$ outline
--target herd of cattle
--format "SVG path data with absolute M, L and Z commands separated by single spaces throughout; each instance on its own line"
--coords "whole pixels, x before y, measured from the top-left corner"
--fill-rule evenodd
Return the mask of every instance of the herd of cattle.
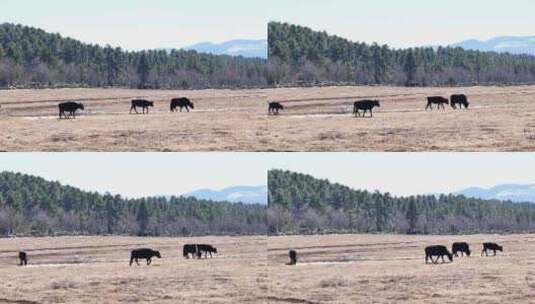
M 430 109 L 433 110 L 433 106 L 436 105 L 437 109 L 441 109 L 445 110 L 445 105 L 450 105 L 454 109 L 468 109 L 470 104 L 466 95 L 462 94 L 452 95 L 450 99 L 440 96 L 432 96 L 427 98 L 427 105 L 425 109 L 426 111 Z M 366 113 L 369 112 L 371 117 L 373 117 L 373 109 L 377 107 L 381 107 L 379 100 L 362 100 L 354 102 L 353 113 L 356 117 L 361 117 L 361 110 L 363 112 L 362 117 L 366 117 Z M 279 102 L 269 102 L 269 108 L 268 113 L 271 115 L 278 115 L 282 109 L 284 111 L 284 106 Z
M 76 112 L 79 110 L 85 110 L 85 106 L 81 103 L 71 102 L 66 102 L 58 104 L 59 110 L 59 119 L 76 119 Z M 179 109 L 181 113 L 185 109 L 188 113 L 192 109 L 194 109 L 194 105 L 189 98 L 181 97 L 183 98 L 176 98 L 171 100 L 170 105 L 170 112 L 177 112 Z M 149 109 L 154 106 L 154 102 L 142 99 L 136 99 L 131 101 L 130 113 L 131 115 L 133 111 L 139 115 L 138 108 L 142 108 L 142 114 L 149 114 Z
M 183 257 L 187 259 L 192 258 L 196 258 L 200 259 L 204 258 L 208 258 L 208 254 L 212 258 L 214 254 L 218 254 L 217 248 L 211 245 L 205 244 L 187 244 L 183 246 Z M 134 262 L 139 265 L 139 260 L 146 260 L 147 265 L 150 265 L 152 262 L 152 258 L 162 258 L 162 257 L 159 251 L 148 248 L 142 248 L 140 249 L 132 250 L 131 252 L 129 265 L 131 266 Z M 28 265 L 28 254 L 25 252 L 19 252 L 18 256 L 20 262 L 20 266 L 24 266 Z
M 427 105 L 425 109 L 426 111 L 430 109 L 433 110 L 433 106 L 436 105 L 437 109 L 441 109 L 445 110 L 445 105 L 450 105 L 454 109 L 461 109 L 463 108 L 468 109 L 470 104 L 466 95 L 462 94 L 457 95 L 452 95 L 450 99 L 440 96 L 427 97 Z M 371 117 L 373 117 L 373 109 L 381 106 L 379 100 L 362 100 L 354 102 L 353 113 L 356 117 L 361 117 L 361 110 L 363 112 L 362 117 L 366 117 L 366 113 L 369 112 Z M 85 110 L 83 103 L 71 102 L 59 103 L 59 119 L 75 119 L 77 110 Z M 189 98 L 181 97 L 183 98 L 176 98 L 171 100 L 170 107 L 170 112 L 182 112 L 184 109 L 188 112 L 194 109 L 194 105 Z M 142 108 L 142 114 L 149 114 L 149 109 L 154 106 L 154 102 L 142 99 L 136 99 L 131 101 L 130 115 L 133 111 L 139 115 L 138 108 Z M 279 102 L 268 102 L 268 115 L 278 115 L 284 110 L 284 106 Z
M 432 264 L 438 264 L 439 259 L 441 259 L 443 264 L 446 262 L 444 257 L 448 258 L 450 262 L 453 262 L 453 257 L 459 257 L 459 253 L 462 257 L 465 255 L 469 257 L 471 254 L 471 252 L 469 244 L 465 242 L 457 242 L 452 245 L 452 252 L 450 253 L 447 247 L 442 245 L 430 246 L 425 248 L 425 261 L 427 265 L 430 259 Z M 493 252 L 495 257 L 497 251 L 503 252 L 503 247 L 495 243 L 487 242 L 483 244 L 483 248 L 481 254 L 482 257 L 484 253 L 487 257 L 489 251 Z M 297 252 L 294 250 L 290 250 L 289 253 L 290 262 L 286 265 L 297 265 Z

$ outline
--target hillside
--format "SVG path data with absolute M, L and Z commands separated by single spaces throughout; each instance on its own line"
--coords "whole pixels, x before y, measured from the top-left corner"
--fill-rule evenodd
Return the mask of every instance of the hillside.
M 464 41 L 451 45 L 454 47 L 460 47 L 464 49 L 470 50 L 489 51 L 501 53 L 524 54 L 535 56 L 535 36 L 503 36 L 501 37 L 496 37 L 485 41 L 474 39 Z
M 269 57 L 268 70 L 268 82 L 276 84 L 315 84 L 325 82 L 346 83 L 364 85 L 382 84 L 412 86 L 468 85 L 497 83 L 502 84 L 535 83 L 535 57 L 527 55 L 514 55 L 465 50 L 461 48 L 443 47 L 436 49 L 429 47 L 402 49 L 393 49 L 386 45 L 369 44 L 356 42 L 322 32 L 313 31 L 309 28 L 285 23 L 271 22 L 268 31 Z
M 186 47 L 183 49 L 190 50 L 194 50 L 202 53 L 206 53 L 210 54 L 219 55 L 242 56 L 248 58 L 260 58 L 267 59 L 267 41 L 263 39 L 261 40 L 251 40 L 240 39 L 236 40 L 227 41 L 222 43 L 215 43 L 207 42 L 201 43 Z
M 200 199 L 219 201 L 240 202 L 250 204 L 260 204 L 267 205 L 267 186 L 235 186 L 220 190 L 202 189 L 183 195 L 189 197 L 194 197 Z
M 268 212 L 269 234 L 288 233 L 347 232 L 372 233 L 398 233 L 439 234 L 450 233 L 454 234 L 471 233 L 519 232 L 535 232 L 535 205 L 469 198 L 459 195 L 442 195 L 438 197 L 433 195 L 402 197 L 395 197 L 387 193 L 360 191 L 324 180 L 317 179 L 311 176 L 287 171 L 274 170 L 269 172 L 268 179 L 269 186 L 268 193 L 269 208 Z
M 0 176 L 0 235 L 35 235 L 80 234 L 100 235 L 105 234 L 168 236 L 247 234 L 264 234 L 266 230 L 266 207 L 261 205 L 246 205 L 237 203 L 217 202 L 181 197 L 154 197 L 138 199 L 126 199 L 122 197 L 83 191 L 76 188 L 45 180 L 38 177 L 7 172 L 2 172 Z
M 455 194 L 463 195 L 469 197 L 484 199 L 489 199 L 506 200 L 516 202 L 526 202 L 535 203 L 535 185 L 526 185 L 511 184 L 507 185 L 498 185 L 487 189 L 479 187 L 471 187 L 460 191 Z
M 260 58 L 252 59 L 240 57 L 222 56 L 199 53 L 195 51 L 175 50 L 168 52 L 164 50 L 155 50 L 130 52 L 117 48 L 86 44 L 79 41 L 56 34 L 50 34 L 40 29 L 19 25 L 5 23 L 0 25 L 0 87 L 39 87 L 72 86 L 106 87 L 113 86 L 144 88 L 179 88 L 183 89 L 198 88 L 248 87 L 265 85 L 265 60 Z

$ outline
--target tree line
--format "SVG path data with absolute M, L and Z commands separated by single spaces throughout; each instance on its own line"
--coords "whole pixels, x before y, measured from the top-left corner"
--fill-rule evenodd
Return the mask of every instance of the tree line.
M 42 178 L 18 173 L 2 172 L 0 176 L 0 236 L 19 235 L 128 235 L 153 236 L 238 235 L 265 234 L 267 230 L 266 224 L 266 207 L 261 205 L 249 205 L 237 203 L 207 201 L 188 197 L 153 197 L 137 199 L 129 199 L 116 195 L 89 192 L 55 182 L 46 181 Z
M 370 44 L 355 42 L 323 32 L 314 31 L 309 28 L 286 23 L 270 22 L 268 28 L 269 61 L 267 65 L 267 76 L 269 84 L 299 84 L 304 85 L 324 83 L 342 83 L 364 85 L 438 86 L 535 83 L 535 57 L 528 55 L 517 55 L 475 51 L 449 47 L 420 47 L 404 49 L 393 49 L 386 45 Z
M 345 186 L 303 174 L 287 171 L 273 170 L 268 173 L 268 233 L 272 235 L 285 234 L 346 233 L 389 233 L 412 234 L 457 234 L 531 232 L 535 232 L 535 204 L 476 199 L 458 195 L 420 195 L 404 197 L 396 197 L 386 193 L 355 190 Z
M 0 25 L 0 88 L 19 87 L 54 87 L 58 86 L 89 87 L 122 87 L 163 89 L 168 88 L 179 89 L 226 88 L 253 87 L 266 85 L 265 70 L 267 60 L 259 58 L 248 58 L 206 54 L 194 51 L 170 50 L 127 51 L 109 46 L 103 47 L 98 45 L 88 44 L 56 34 L 51 34 L 39 29 L 15 24 L 4 23 Z

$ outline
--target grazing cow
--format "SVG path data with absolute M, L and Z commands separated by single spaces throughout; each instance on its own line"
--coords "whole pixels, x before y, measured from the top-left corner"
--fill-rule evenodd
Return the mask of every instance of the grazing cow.
M 426 264 L 428 264 L 428 259 L 431 259 L 432 264 L 438 264 L 439 257 L 440 258 L 441 258 L 443 263 L 445 263 L 444 256 L 447 256 L 450 262 L 454 261 L 453 260 L 453 256 L 452 255 L 445 246 L 430 246 L 425 249 L 426 259 Z M 433 256 L 434 258 L 436 255 L 437 259 L 433 261 Z
M 483 249 L 481 255 L 482 255 L 482 257 L 484 252 L 487 257 L 488 255 L 488 250 L 493 251 L 495 257 L 496 255 L 496 251 L 504 252 L 503 251 L 503 247 L 495 243 L 491 243 L 487 242 L 488 243 L 483 243 Z
M 74 120 L 76 117 L 76 111 L 79 110 L 84 110 L 84 105 L 80 103 L 70 102 L 64 102 L 66 103 L 61 103 L 58 105 L 59 109 L 59 119 L 65 118 L 66 119 L 71 118 L 71 116 Z M 66 113 L 69 113 L 69 116 L 66 115 Z
M 458 243 L 454 243 L 452 246 L 452 252 L 455 257 L 458 257 L 458 252 L 460 252 L 463 257 L 465 253 L 468 256 L 472 255 L 471 254 L 468 243 L 464 242 L 460 242 Z
M 139 114 L 137 110 L 138 107 L 142 108 L 143 112 L 144 115 L 146 110 L 146 114 L 149 114 L 149 107 L 154 107 L 154 103 L 150 101 L 138 99 L 131 101 L 131 105 L 130 114 L 132 114 L 132 110 L 134 110 L 136 114 Z
M 432 96 L 434 97 L 429 97 L 427 98 L 428 102 L 426 107 L 426 111 L 429 109 L 433 110 L 433 105 L 435 104 L 437 105 L 437 109 L 439 109 L 441 108 L 445 110 L 445 108 L 444 104 L 449 104 L 449 100 L 443 97 L 439 96 Z
M 155 251 L 151 249 L 144 248 L 142 249 L 137 249 L 132 251 L 131 253 L 130 266 L 132 266 L 134 259 L 138 266 L 140 265 L 138 261 L 138 259 L 146 259 L 147 261 L 147 265 L 150 265 L 153 257 L 161 258 L 161 256 L 159 251 Z
M 194 258 L 195 256 L 199 256 L 199 253 L 198 246 L 194 244 L 187 244 L 183 246 L 183 257 L 189 259 L 191 253 L 191 257 Z
M 291 250 L 290 249 L 289 254 L 290 261 L 288 265 L 296 265 L 297 263 L 297 252 L 295 250 Z
M 269 104 L 269 108 L 268 110 L 269 114 L 276 115 L 280 114 L 279 113 L 279 111 L 284 110 L 284 106 L 281 103 L 277 102 L 272 102 L 270 103 Z
M 22 252 L 19 252 L 19 254 L 20 266 L 24 266 L 27 265 L 28 261 L 27 263 L 27 254 L 28 253 L 20 251 Z
M 172 99 L 170 107 L 171 112 L 175 112 L 179 111 L 176 109 L 179 108 L 181 113 L 184 108 L 188 111 L 186 112 L 190 112 L 190 108 L 193 109 L 194 109 L 194 104 L 187 98 L 175 98 L 177 99 Z
M 453 109 L 457 109 L 457 105 L 459 105 L 459 108 L 462 109 L 464 105 L 465 110 L 469 108 L 469 104 L 467 96 L 463 94 L 459 94 L 461 95 L 452 95 L 450 99 L 451 101 L 451 106 Z
M 358 101 L 354 103 L 354 109 L 353 113 L 356 117 L 360 117 L 360 111 L 362 110 L 364 111 L 363 116 L 364 117 L 366 116 L 366 112 L 369 111 L 372 118 L 373 116 L 373 108 L 378 107 L 380 107 L 380 104 L 378 100 L 361 100 L 363 101 Z
M 211 259 L 213 256 L 213 254 L 217 254 L 218 253 L 217 248 L 216 248 L 211 245 L 201 244 L 196 246 L 198 251 L 197 253 L 199 258 L 203 257 L 202 256 L 203 253 L 204 255 L 204 256 L 206 259 L 209 253 Z

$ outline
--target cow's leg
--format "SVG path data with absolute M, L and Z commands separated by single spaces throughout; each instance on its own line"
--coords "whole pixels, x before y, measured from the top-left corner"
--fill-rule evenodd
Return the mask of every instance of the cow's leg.
M 138 266 L 140 266 L 138 258 L 136 256 L 135 261 Z
M 373 109 L 370 109 L 370 113 L 372 118 L 373 118 Z
M 147 266 L 149 266 L 150 265 L 152 260 L 150 259 L 152 258 L 148 258 L 147 261 Z
M 496 256 L 496 250 L 494 248 L 494 256 Z

